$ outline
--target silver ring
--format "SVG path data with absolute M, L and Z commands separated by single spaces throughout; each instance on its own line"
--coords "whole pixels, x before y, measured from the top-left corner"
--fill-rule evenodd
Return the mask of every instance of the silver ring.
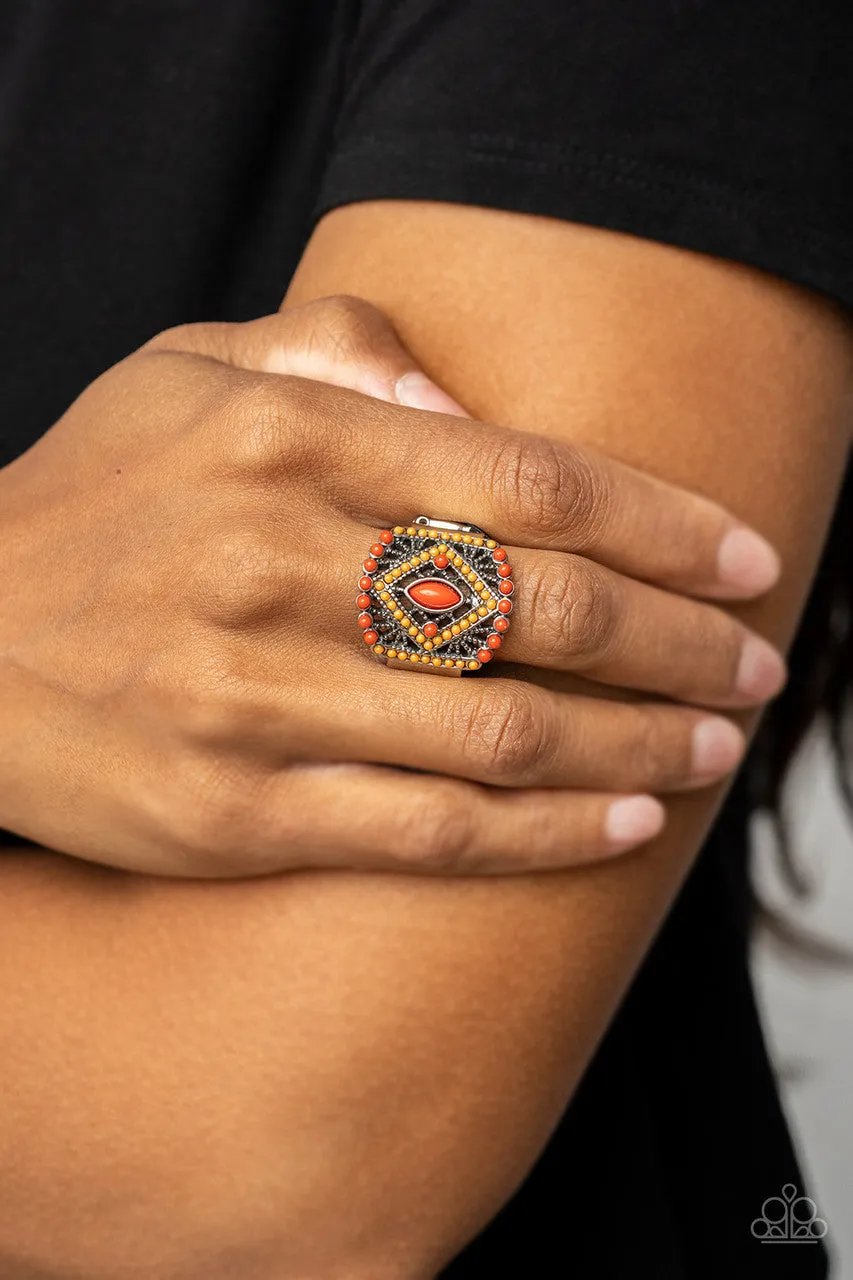
M 382 530 L 364 561 L 358 585 L 358 622 L 363 640 L 374 657 L 384 665 L 456 676 L 478 673 L 497 656 L 510 625 L 514 588 L 507 551 L 494 539 L 474 525 L 417 516 L 412 525 Z

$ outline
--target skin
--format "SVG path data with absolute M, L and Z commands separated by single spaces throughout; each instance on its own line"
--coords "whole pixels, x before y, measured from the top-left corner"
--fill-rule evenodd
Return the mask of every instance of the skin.
M 7 999 L 0 1024 L 0 1050 L 8 1066 L 4 1199 L 0 1235 L 8 1276 L 163 1277 L 428 1277 L 497 1210 L 540 1150 L 688 867 L 722 795 L 719 789 L 668 798 L 665 835 L 632 857 L 565 872 L 485 881 L 315 873 L 214 885 L 131 877 L 46 855 L 9 854 L 0 865 L 0 970 Z M 314 237 L 290 295 L 293 304 L 333 292 L 360 293 L 387 311 L 417 359 L 476 416 L 585 443 L 726 504 L 780 547 L 785 573 L 768 598 L 737 613 L 779 645 L 788 642 L 816 562 L 849 439 L 852 383 L 850 326 L 827 302 L 745 269 L 612 234 L 496 212 L 413 205 L 354 207 L 331 215 Z
M 0 474 L 6 597 L 0 627 L 2 709 L 0 823 L 50 848 L 132 870 L 186 876 L 246 875 L 316 866 L 492 873 L 562 866 L 621 851 L 659 831 L 664 811 L 648 793 L 705 785 L 735 765 L 744 742 L 729 720 L 658 699 L 632 703 L 560 694 L 514 676 L 530 668 L 575 670 L 609 684 L 724 707 L 752 704 L 779 688 L 785 669 L 775 650 L 720 609 L 673 592 L 725 597 L 752 595 L 779 573 L 776 554 L 722 508 L 596 454 L 484 423 L 462 422 L 462 410 L 433 384 L 428 393 L 446 411 L 426 413 L 386 402 L 417 366 L 380 313 L 363 302 L 333 298 L 244 325 L 190 325 L 163 334 L 95 381 L 35 445 Z M 357 640 L 355 595 L 379 580 L 389 491 L 395 491 L 391 523 L 434 500 L 446 511 L 463 510 L 506 542 L 510 569 L 526 603 L 488 680 L 420 680 L 376 664 Z M 386 403 L 317 380 L 326 372 L 353 388 L 372 387 Z M 385 608 L 368 595 L 367 625 Z

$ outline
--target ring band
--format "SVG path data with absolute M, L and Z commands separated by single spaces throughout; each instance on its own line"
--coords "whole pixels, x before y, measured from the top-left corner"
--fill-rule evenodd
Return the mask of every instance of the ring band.
M 387 665 L 456 676 L 477 673 L 496 656 L 510 624 L 514 586 L 506 549 L 476 526 L 418 516 L 412 525 L 383 530 L 369 550 L 358 583 L 358 622 L 364 640 L 377 660 Z

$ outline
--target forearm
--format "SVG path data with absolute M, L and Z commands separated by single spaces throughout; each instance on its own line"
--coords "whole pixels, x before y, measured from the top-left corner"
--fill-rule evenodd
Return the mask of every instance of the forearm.
M 505 894 L 486 884 L 328 874 L 215 884 L 134 878 L 54 856 L 7 850 L 0 861 L 0 970 L 5 996 L 0 1022 L 3 1075 L 0 1270 L 10 1280 L 83 1274 L 90 1280 L 143 1274 L 150 1280 L 305 1277 L 420 1277 L 495 1211 L 541 1146 L 564 1100 L 572 1045 L 593 1033 L 570 1013 L 564 991 L 582 982 L 561 917 L 566 901 L 549 880 L 517 881 Z

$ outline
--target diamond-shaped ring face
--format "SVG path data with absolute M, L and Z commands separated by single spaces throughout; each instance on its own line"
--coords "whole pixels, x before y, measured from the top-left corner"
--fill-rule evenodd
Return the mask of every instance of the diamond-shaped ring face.
M 506 552 L 496 541 L 472 526 L 452 525 L 442 528 L 420 519 L 416 524 L 382 531 L 363 564 L 363 576 L 359 579 L 358 620 L 365 641 L 379 660 L 390 665 L 409 665 L 455 675 L 478 671 L 495 656 L 509 627 L 513 593 L 512 572 Z

